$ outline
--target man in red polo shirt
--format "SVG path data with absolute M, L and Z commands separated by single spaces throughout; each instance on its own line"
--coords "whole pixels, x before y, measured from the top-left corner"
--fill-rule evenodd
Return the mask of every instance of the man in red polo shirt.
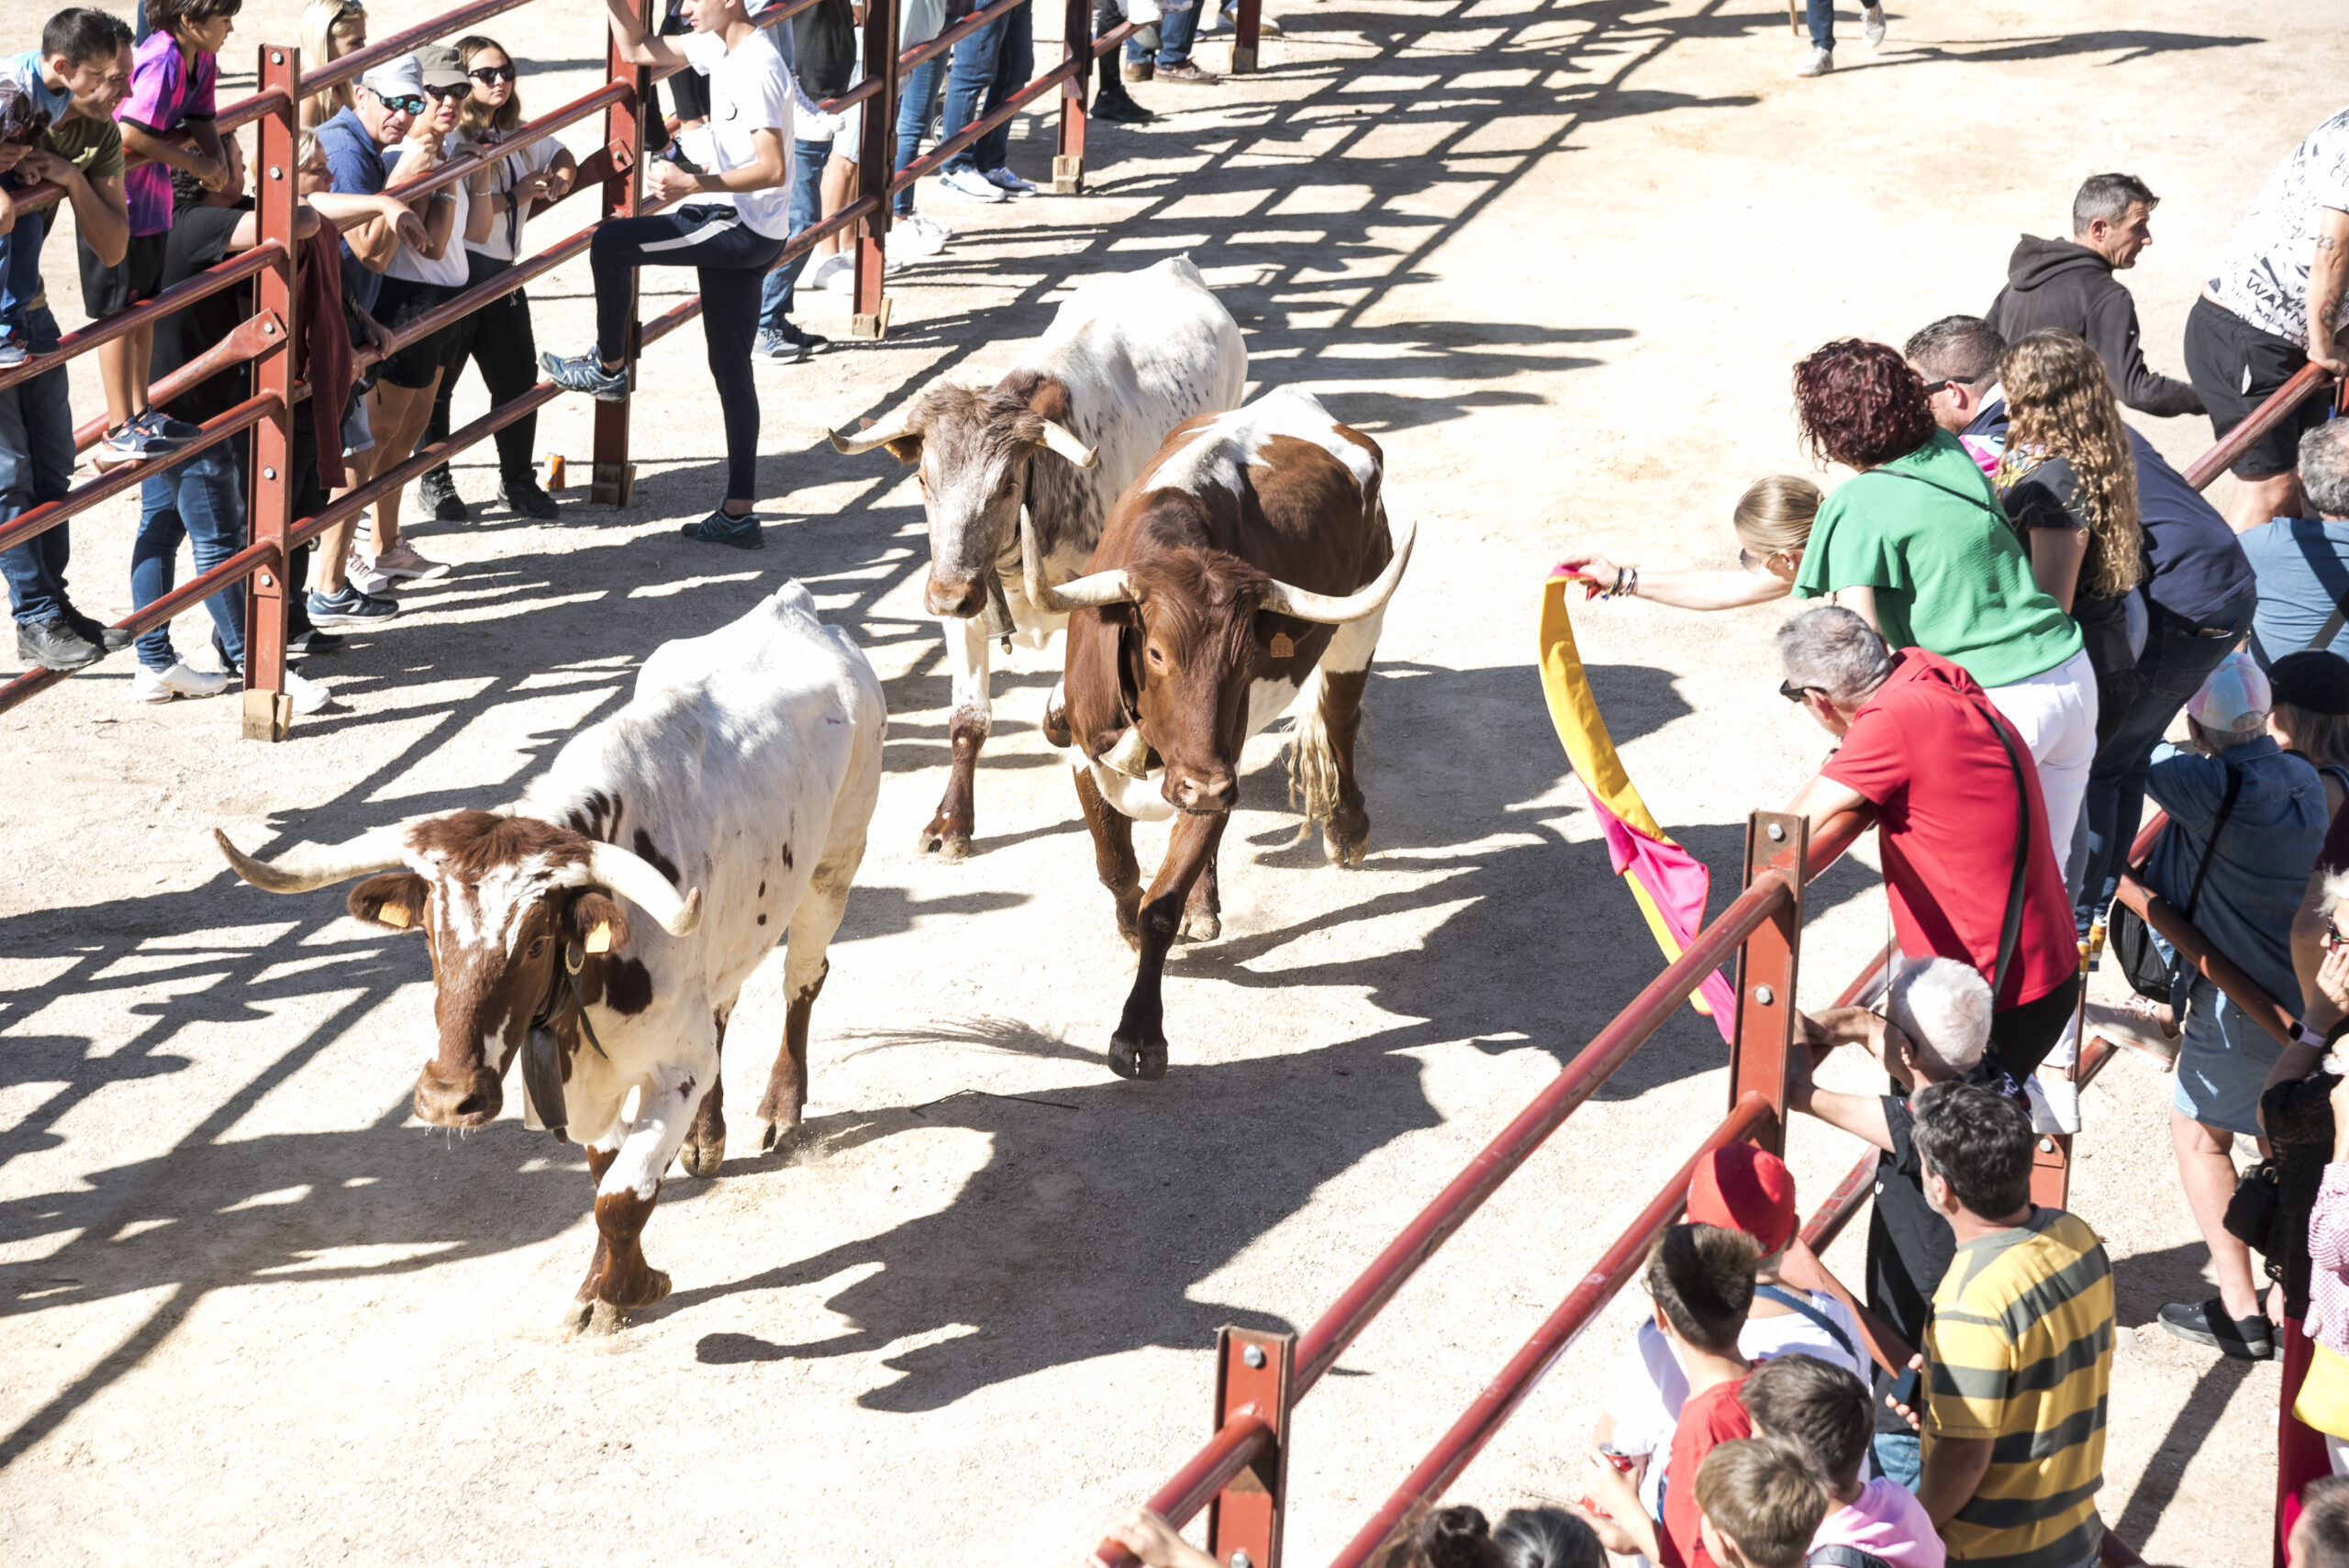
M 1835 813 L 1873 804 L 1898 945 L 1909 958 L 1943 957 L 1968 962 L 1992 981 L 1996 1006 L 1986 1059 L 2021 1084 L 2056 1042 L 2074 1012 L 2079 983 L 2076 939 L 2060 865 L 2050 842 L 2038 774 L 2028 748 L 1963 668 L 1920 648 L 1890 651 L 1880 636 L 1854 613 L 1833 607 L 1813 610 L 1784 625 L 1776 639 L 1786 680 L 1780 690 L 1843 743 L 1786 809 L 1807 817 L 1814 833 Z

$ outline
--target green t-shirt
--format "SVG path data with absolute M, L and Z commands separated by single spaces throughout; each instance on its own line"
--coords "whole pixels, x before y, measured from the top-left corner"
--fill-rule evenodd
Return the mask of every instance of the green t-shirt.
M 93 119 L 75 114 L 55 123 L 41 138 L 39 146 L 78 166 L 92 182 L 121 178 L 125 172 L 126 157 L 118 125 L 113 119 Z M 47 308 L 45 279 L 38 284 L 33 297 L 27 303 L 27 309 Z M 58 215 L 52 208 L 46 219 L 54 228 Z
M 1956 439 L 1939 429 L 1924 446 L 1844 483 L 1820 506 L 1793 589 L 1798 597 L 1815 597 L 1852 586 L 1872 588 L 1881 629 L 1891 648 L 1920 647 L 1956 662 L 1985 688 L 2006 685 L 2051 670 L 2082 651 L 2078 627 L 2034 581 L 2029 561 L 1986 476 Z

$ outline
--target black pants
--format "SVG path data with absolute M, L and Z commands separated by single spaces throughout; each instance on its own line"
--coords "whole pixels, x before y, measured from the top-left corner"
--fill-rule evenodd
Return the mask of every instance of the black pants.
M 607 219 L 596 229 L 589 252 L 596 295 L 598 350 L 607 362 L 621 359 L 628 339 L 630 272 L 641 265 L 690 266 L 696 270 L 709 368 L 718 392 L 728 450 L 728 501 L 753 498 L 760 412 L 750 357 L 758 328 L 762 282 L 783 250 L 787 240 L 761 235 L 742 223 L 733 206 L 695 203 L 668 213 L 644 217 Z
M 424 439 L 428 445 L 445 439 L 451 431 L 452 386 L 469 359 L 478 367 L 494 406 L 507 402 L 528 391 L 539 378 L 538 353 L 526 291 L 516 290 L 465 317 L 451 328 L 443 374 Z M 509 486 L 532 478 L 537 417 L 535 410 L 495 433 L 501 480 Z M 510 270 L 513 262 L 469 251 L 468 289 Z M 442 484 L 450 482 L 449 466 L 444 462 L 429 473 L 427 479 Z
M 2007 1073 L 2020 1086 L 2053 1050 L 2077 1005 L 2081 982 L 2076 973 L 2040 999 L 1995 1012 L 1984 1059 Z

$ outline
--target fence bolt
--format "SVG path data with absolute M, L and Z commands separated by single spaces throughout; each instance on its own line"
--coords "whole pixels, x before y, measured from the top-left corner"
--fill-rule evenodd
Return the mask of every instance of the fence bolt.
M 280 51 L 272 50 L 271 62 L 274 64 L 284 64 L 284 55 Z
M 277 471 L 273 467 L 265 466 L 262 471 L 263 478 L 274 481 L 277 477 Z
M 278 180 L 283 178 L 282 169 L 278 166 L 271 165 L 268 172 L 271 180 Z
M 1773 1004 L 1776 998 L 1772 988 L 1767 985 L 1757 985 L 1754 989 L 1754 998 L 1757 1003 L 1765 1006 Z
M 2038 1146 L 2041 1152 L 2054 1152 L 2055 1147 L 2051 1138 L 2043 1137 L 2039 1140 Z
M 1784 841 L 1786 835 L 1783 825 L 1775 822 L 1767 826 L 1766 834 L 1772 841 Z
M 268 587 L 274 585 L 273 579 L 270 573 L 263 572 L 257 574 L 257 579 L 262 586 Z
M 1266 1363 L 1266 1356 L 1262 1347 L 1255 1344 L 1250 1344 L 1243 1348 L 1242 1357 L 1246 1365 L 1252 1369 L 1262 1369 Z
M 1252 1560 L 1245 1551 L 1234 1551 L 1230 1560 L 1230 1568 L 1252 1568 Z
M 264 322 L 262 326 L 262 332 L 264 336 L 273 336 L 276 330 L 275 322 Z

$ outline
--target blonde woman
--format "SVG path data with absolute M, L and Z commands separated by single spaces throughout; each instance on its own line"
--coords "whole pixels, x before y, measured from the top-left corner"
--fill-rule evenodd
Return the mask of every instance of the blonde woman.
M 1769 602 L 1785 597 L 1790 591 L 1823 496 L 1818 486 L 1800 477 L 1771 474 L 1753 484 L 1734 506 L 1731 522 L 1740 542 L 1740 570 L 1645 570 L 1619 564 L 1593 551 L 1569 553 L 1559 569 L 1586 582 L 1586 597 L 1633 596 L 1695 611 L 1720 610 Z
M 364 49 L 367 44 L 367 12 L 361 0 L 308 0 L 299 21 L 301 61 L 306 70 L 317 71 L 333 61 Z M 353 86 L 346 82 L 328 91 L 305 97 L 300 107 L 300 127 L 308 130 L 354 106 Z
M 2129 603 L 2147 575 L 2133 455 L 2104 363 L 2081 338 L 2060 328 L 2033 332 L 2011 347 L 1999 362 L 1999 376 L 2011 420 L 2006 449 L 1993 479 L 2021 537 L 2038 585 L 2078 625 L 2099 687 L 2099 743 L 2126 717 L 2135 698 L 2137 651 L 2144 635 L 2142 612 L 2132 627 Z

